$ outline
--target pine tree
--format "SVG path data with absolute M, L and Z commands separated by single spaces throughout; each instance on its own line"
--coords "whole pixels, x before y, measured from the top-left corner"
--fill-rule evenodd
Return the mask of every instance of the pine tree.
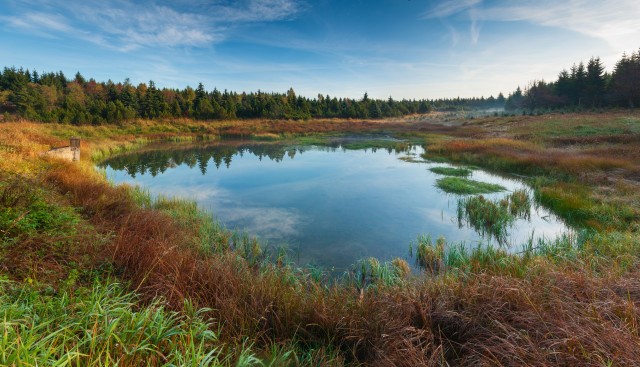
M 588 63 L 587 68 L 587 73 L 585 83 L 585 98 L 592 107 L 601 106 L 605 91 L 604 67 L 599 58 L 591 58 Z

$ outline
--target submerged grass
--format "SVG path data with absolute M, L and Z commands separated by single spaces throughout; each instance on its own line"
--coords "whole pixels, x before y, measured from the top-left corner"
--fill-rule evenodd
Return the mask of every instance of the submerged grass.
M 526 191 L 521 189 L 515 191 L 499 201 L 488 200 L 482 195 L 463 198 L 459 199 L 457 203 L 457 214 L 459 226 L 461 227 L 467 224 L 473 228 L 482 235 L 487 235 L 489 239 L 494 238 L 501 244 L 504 244 L 508 236 L 508 231 L 517 218 L 529 219 L 531 215 L 531 202 Z
M 514 222 L 515 218 L 509 211 L 509 201 L 496 202 L 486 199 L 481 195 L 477 196 L 467 197 L 458 200 L 457 209 L 457 215 L 460 228 L 466 223 L 483 235 L 488 235 L 489 238 L 494 238 L 500 243 L 504 243 L 508 235 L 508 230 Z
M 439 272 L 443 268 L 444 250 L 445 241 L 444 237 L 440 237 L 434 244 L 430 235 L 423 236 L 419 235 L 416 247 L 416 260 L 420 266 L 430 272 L 435 273 Z
M 466 168 L 444 167 L 433 167 L 429 169 L 429 170 L 434 173 L 442 175 L 451 176 L 466 177 L 470 175 L 471 175 L 472 171 L 471 170 Z
M 531 217 L 531 207 L 532 203 L 529 194 L 524 189 L 520 189 L 515 191 L 507 196 L 506 200 L 508 201 L 508 207 L 511 214 L 517 217 L 528 219 Z
M 436 181 L 436 186 L 446 193 L 450 193 L 462 195 L 482 194 L 498 192 L 506 190 L 506 188 L 497 184 L 491 184 L 469 179 L 458 177 L 444 177 L 446 178 L 441 178 Z

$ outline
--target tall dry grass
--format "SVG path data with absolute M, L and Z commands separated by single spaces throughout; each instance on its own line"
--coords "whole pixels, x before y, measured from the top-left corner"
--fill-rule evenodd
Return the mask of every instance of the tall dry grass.
M 148 303 L 162 296 L 172 310 L 180 310 L 184 299 L 189 299 L 198 307 L 212 308 L 208 315 L 221 327 L 221 339 L 231 345 L 247 338 L 264 347 L 275 344 L 295 344 L 298 351 L 314 350 L 318 363 L 341 364 L 359 363 L 375 366 L 459 365 L 632 365 L 640 363 L 640 340 L 638 336 L 638 322 L 640 314 L 640 284 L 637 270 L 622 276 L 595 276 L 578 265 L 566 269 L 543 259 L 526 270 L 526 276 L 519 277 L 503 273 L 480 273 L 413 278 L 393 285 L 376 284 L 360 289 L 342 283 L 332 284 L 313 281 L 276 265 L 252 265 L 230 252 L 204 254 L 185 244 L 192 232 L 176 224 L 169 216 L 133 205 L 125 187 L 113 187 L 82 174 L 77 167 L 66 166 L 53 171 L 47 180 L 72 197 L 74 201 L 100 230 L 114 233 L 113 241 L 105 248 L 104 259 L 113 263 Z
M 298 355 L 310 355 L 302 362 L 309 365 L 335 365 L 360 364 L 373 366 L 476 365 L 597 366 L 605 365 L 640 366 L 640 342 L 638 324 L 640 314 L 640 282 L 636 246 L 626 246 L 634 239 L 620 238 L 620 244 L 592 240 L 582 245 L 590 253 L 529 258 L 527 265 L 518 267 L 521 258 L 504 255 L 495 262 L 512 260 L 513 266 L 480 263 L 468 265 L 469 271 L 451 269 L 389 283 L 372 281 L 365 287 L 357 287 L 348 281 L 337 283 L 317 281 L 307 274 L 285 266 L 248 262 L 233 252 L 204 252 L 192 245 L 197 241 L 193 229 L 167 214 L 138 206 L 129 188 L 112 186 L 97 176 L 90 166 L 42 161 L 36 153 L 63 138 L 41 137 L 26 124 L 15 132 L 9 127 L 1 131 L 3 170 L 21 170 L 34 179 L 32 185 L 42 185 L 66 198 L 107 242 L 101 247 L 93 246 L 82 251 L 95 251 L 96 264 L 106 263 L 115 266 L 120 276 L 131 282 L 131 289 L 140 294 L 140 299 L 151 306 L 161 297 L 169 310 L 182 311 L 185 298 L 198 307 L 211 308 L 203 317 L 212 318 L 212 327 L 221 329 L 220 342 L 233 346 L 248 342 L 266 350 L 275 346 L 293 346 Z M 496 168 L 523 165 L 532 171 L 553 167 L 594 170 L 604 167 L 627 170 L 628 166 L 615 160 L 592 164 L 563 157 L 562 152 L 549 153 L 530 144 L 506 140 L 448 143 L 442 139 L 440 154 L 467 154 L 477 160 L 495 159 Z M 576 194 L 578 184 L 571 184 L 559 191 L 549 191 L 549 197 L 563 204 Z M 119 144 L 106 139 L 88 142 L 91 148 Z M 33 173 L 44 168 L 44 183 Z

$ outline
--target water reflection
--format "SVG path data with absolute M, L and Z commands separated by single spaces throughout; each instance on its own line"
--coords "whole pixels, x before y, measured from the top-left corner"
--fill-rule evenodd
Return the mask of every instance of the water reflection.
M 198 167 L 202 175 L 206 175 L 210 163 L 214 164 L 217 170 L 223 165 L 229 169 L 235 156 L 242 158 L 246 153 L 257 157 L 260 161 L 264 158 L 276 162 L 280 162 L 286 157 L 293 159 L 296 155 L 311 149 L 318 151 L 334 152 L 339 149 L 344 150 L 340 140 L 336 140 L 325 146 L 284 145 L 280 144 L 246 144 L 238 145 L 231 142 L 210 144 L 188 149 L 169 149 L 165 146 L 150 147 L 150 150 L 139 153 L 116 156 L 98 166 L 104 168 L 108 167 L 114 170 L 125 171 L 133 178 L 139 175 L 149 173 L 154 177 L 165 172 L 168 168 L 174 168 L 184 164 L 190 168 Z M 397 143 L 381 148 L 374 147 L 366 149 L 375 153 L 379 148 L 390 153 L 407 152 L 413 148 L 412 144 L 402 143 Z
M 385 148 L 354 150 L 344 147 L 360 147 L 364 144 L 336 142 L 329 146 L 295 146 L 270 143 L 248 145 L 247 141 L 218 143 L 197 147 L 159 146 L 145 152 L 115 157 L 101 165 L 115 181 L 146 186 L 152 193 L 196 199 L 201 207 L 211 211 L 226 227 L 243 229 L 275 247 L 286 245 L 303 264 L 312 262 L 329 268 L 346 269 L 360 258 L 373 256 L 383 260 L 409 256 L 409 243 L 415 240 L 418 234 L 431 234 L 435 238 L 443 236 L 450 242 L 461 242 L 475 247 L 479 242 L 486 243 L 491 240 L 474 226 L 461 225 L 457 209 L 460 196 L 444 194 L 433 185 L 439 176 L 428 170 L 437 164 L 408 162 L 398 159 L 409 155 L 418 156 L 423 149 L 405 143 L 389 142 L 383 144 Z M 531 216 L 515 218 L 510 224 L 508 236 L 502 242 L 515 251 L 535 233 L 535 238 L 554 238 L 568 230 L 561 221 L 542 207 L 531 207 Z M 528 188 L 521 181 L 474 170 L 470 178 L 484 182 L 499 184 L 507 188 L 505 192 L 485 195 L 487 199 L 499 202 L 510 193 Z

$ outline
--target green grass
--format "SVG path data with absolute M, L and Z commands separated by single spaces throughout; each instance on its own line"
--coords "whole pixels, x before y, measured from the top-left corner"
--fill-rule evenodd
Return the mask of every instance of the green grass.
M 200 315 L 207 309 L 196 310 L 185 300 L 185 311 L 181 313 L 167 311 L 159 300 L 141 309 L 135 306 L 135 296 L 113 281 L 108 280 L 103 284 L 96 284 L 92 289 L 68 290 L 44 292 L 28 286 L 0 283 L 0 314 L 3 320 L 0 324 L 0 364 L 5 366 L 20 365 L 72 365 L 95 366 L 132 365 L 215 366 L 233 364 L 223 355 L 228 354 L 217 342 L 216 327 Z M 257 361 L 246 346 L 239 356 L 246 362 Z
M 293 141 L 297 144 L 304 145 L 314 145 L 323 146 L 328 144 L 327 138 L 322 135 L 306 135 L 308 136 L 303 136 L 295 137 Z
M 488 235 L 489 238 L 495 238 L 500 243 L 504 243 L 508 235 L 508 230 L 516 218 L 509 212 L 509 203 L 506 199 L 499 203 L 485 199 L 482 195 L 464 198 L 458 200 L 457 209 L 457 213 L 459 225 L 463 226 L 465 222 L 483 235 Z
M 391 149 L 399 151 L 403 151 L 407 149 L 409 143 L 402 141 L 376 140 L 363 140 L 365 141 L 360 141 L 341 145 L 343 148 L 351 150 L 372 149 Z
M 570 119 L 564 120 L 554 120 L 541 122 L 535 124 L 535 131 L 532 131 L 532 135 L 536 136 L 555 137 L 578 137 L 601 136 L 640 133 L 640 120 L 631 117 L 623 118 L 616 118 L 604 120 L 594 118 L 588 118 L 580 120 L 574 120 Z
M 514 254 L 498 247 L 445 243 L 443 237 L 434 243 L 429 236 L 421 236 L 415 249 L 424 267 L 439 275 L 407 277 L 408 268 L 401 258 L 388 263 L 369 258 L 361 263 L 361 273 L 354 272 L 361 289 L 333 288 L 319 281 L 322 272 L 289 271 L 287 281 L 269 264 L 255 262 L 265 257 L 248 237 L 226 231 L 192 202 L 163 198 L 153 199 L 143 190 L 131 196 L 141 206 L 170 214 L 175 221 L 195 231 L 194 246 L 207 252 L 226 252 L 227 248 L 248 260 L 248 275 L 236 284 L 256 284 L 239 290 L 253 303 L 236 302 L 239 312 L 246 312 L 246 324 L 251 325 L 252 317 L 274 326 L 266 342 L 254 339 L 251 333 L 236 343 L 218 340 L 230 326 L 242 328 L 244 320 L 217 319 L 215 323 L 203 317 L 206 310 L 196 311 L 188 302 L 179 314 L 167 310 L 162 302 L 138 303 L 135 295 L 108 278 L 106 270 L 94 269 L 96 275 L 107 279 L 92 287 L 76 289 L 76 285 L 48 287 L 35 278 L 31 285 L 8 281 L 8 275 L 0 275 L 0 365 L 266 365 L 255 356 L 266 356 L 267 365 L 323 365 L 314 358 L 315 350 L 346 358 L 348 365 L 367 365 L 368 359 L 354 356 L 380 354 L 379 364 L 389 349 L 401 356 L 396 361 L 408 361 L 407 346 L 424 345 L 419 356 L 442 354 L 442 364 L 454 365 L 461 350 L 451 347 L 460 341 L 459 335 L 490 335 L 482 340 L 466 340 L 487 355 L 500 352 L 503 345 L 481 344 L 486 340 L 508 340 L 533 356 L 540 352 L 540 364 L 553 360 L 573 360 L 580 364 L 597 361 L 603 341 L 581 333 L 607 325 L 601 321 L 587 322 L 600 315 L 608 322 L 613 320 L 615 327 L 607 328 L 612 334 L 626 328 L 633 329 L 632 348 L 637 334 L 637 313 L 624 302 L 627 297 L 631 307 L 638 297 L 632 290 L 637 269 L 640 241 L 637 211 L 630 205 L 595 196 L 600 192 L 580 182 L 558 184 L 547 175 L 534 187 L 537 200 L 567 217 L 574 217 L 585 223 L 619 223 L 619 232 L 584 230 L 552 240 L 531 241 Z M 50 197 L 58 189 L 47 183 L 42 190 L 12 206 L 13 197 L 4 178 L 0 177 L 0 192 L 8 193 L 1 209 L 15 208 L 0 214 L 0 238 L 26 238 L 25 244 L 40 251 L 39 237 L 75 237 L 75 218 L 84 222 L 97 205 L 90 202 L 83 210 L 71 208 L 61 195 Z M 531 202 L 526 192 L 515 192 L 492 204 L 514 216 L 525 216 Z M 564 329 L 559 329 L 554 342 L 563 349 L 548 349 L 549 325 L 569 319 L 580 331 L 569 338 L 580 347 L 565 344 Z M 583 295 L 604 295 L 590 306 Z M 33 193 L 36 185 L 29 182 L 18 191 Z M 600 279 L 612 279 L 613 286 L 600 288 Z M 309 295 L 316 289 L 325 289 L 316 301 Z M 417 312 L 402 314 L 401 324 L 393 316 L 415 308 Z M 477 156 L 475 163 L 489 165 L 485 156 Z M 381 343 L 367 337 L 382 334 L 386 337 Z M 575 306 L 587 305 L 585 313 L 575 313 Z M 598 308 L 613 303 L 613 313 Z M 557 287 L 564 287 L 558 297 L 552 293 Z M 499 358 L 517 354 L 509 350 Z M 495 358 L 488 362 L 513 360 Z M 495 296 L 503 290 L 506 297 Z M 494 295 L 496 303 L 487 303 Z M 67 258 L 55 257 L 57 263 Z M 622 298 L 612 298 L 620 291 Z M 244 273 L 244 267 L 233 270 Z M 401 338 L 410 330 L 407 340 Z
M 411 163 L 429 163 L 429 161 L 421 159 L 417 159 L 414 157 L 410 156 L 407 156 L 398 158 L 400 160 Z
M 445 240 L 442 236 L 434 243 L 430 235 L 423 236 L 419 234 L 416 246 L 416 260 L 419 266 L 430 272 L 438 272 L 443 268 L 444 250 Z
M 530 209 L 532 204 L 529 196 L 525 190 L 517 190 L 512 193 L 508 195 L 506 199 L 504 199 L 508 201 L 508 207 L 511 214 L 517 217 L 526 218 L 530 218 Z
M 15 238 L 22 238 L 39 234 L 50 237 L 57 236 L 68 236 L 76 234 L 74 224 L 78 222 L 78 214 L 68 207 L 62 207 L 51 201 L 43 188 L 34 187 L 22 177 L 7 175 L 0 175 L 0 205 L 3 209 L 0 213 L 0 244 Z
M 506 190 L 506 188 L 500 185 L 495 184 L 491 184 L 459 177 L 447 177 L 436 180 L 436 186 L 445 192 L 448 193 L 463 195 L 482 194 L 498 192 Z
M 470 175 L 471 175 L 472 171 L 469 169 L 464 168 L 446 167 L 434 167 L 429 169 L 432 172 L 437 174 L 449 176 L 466 177 Z

